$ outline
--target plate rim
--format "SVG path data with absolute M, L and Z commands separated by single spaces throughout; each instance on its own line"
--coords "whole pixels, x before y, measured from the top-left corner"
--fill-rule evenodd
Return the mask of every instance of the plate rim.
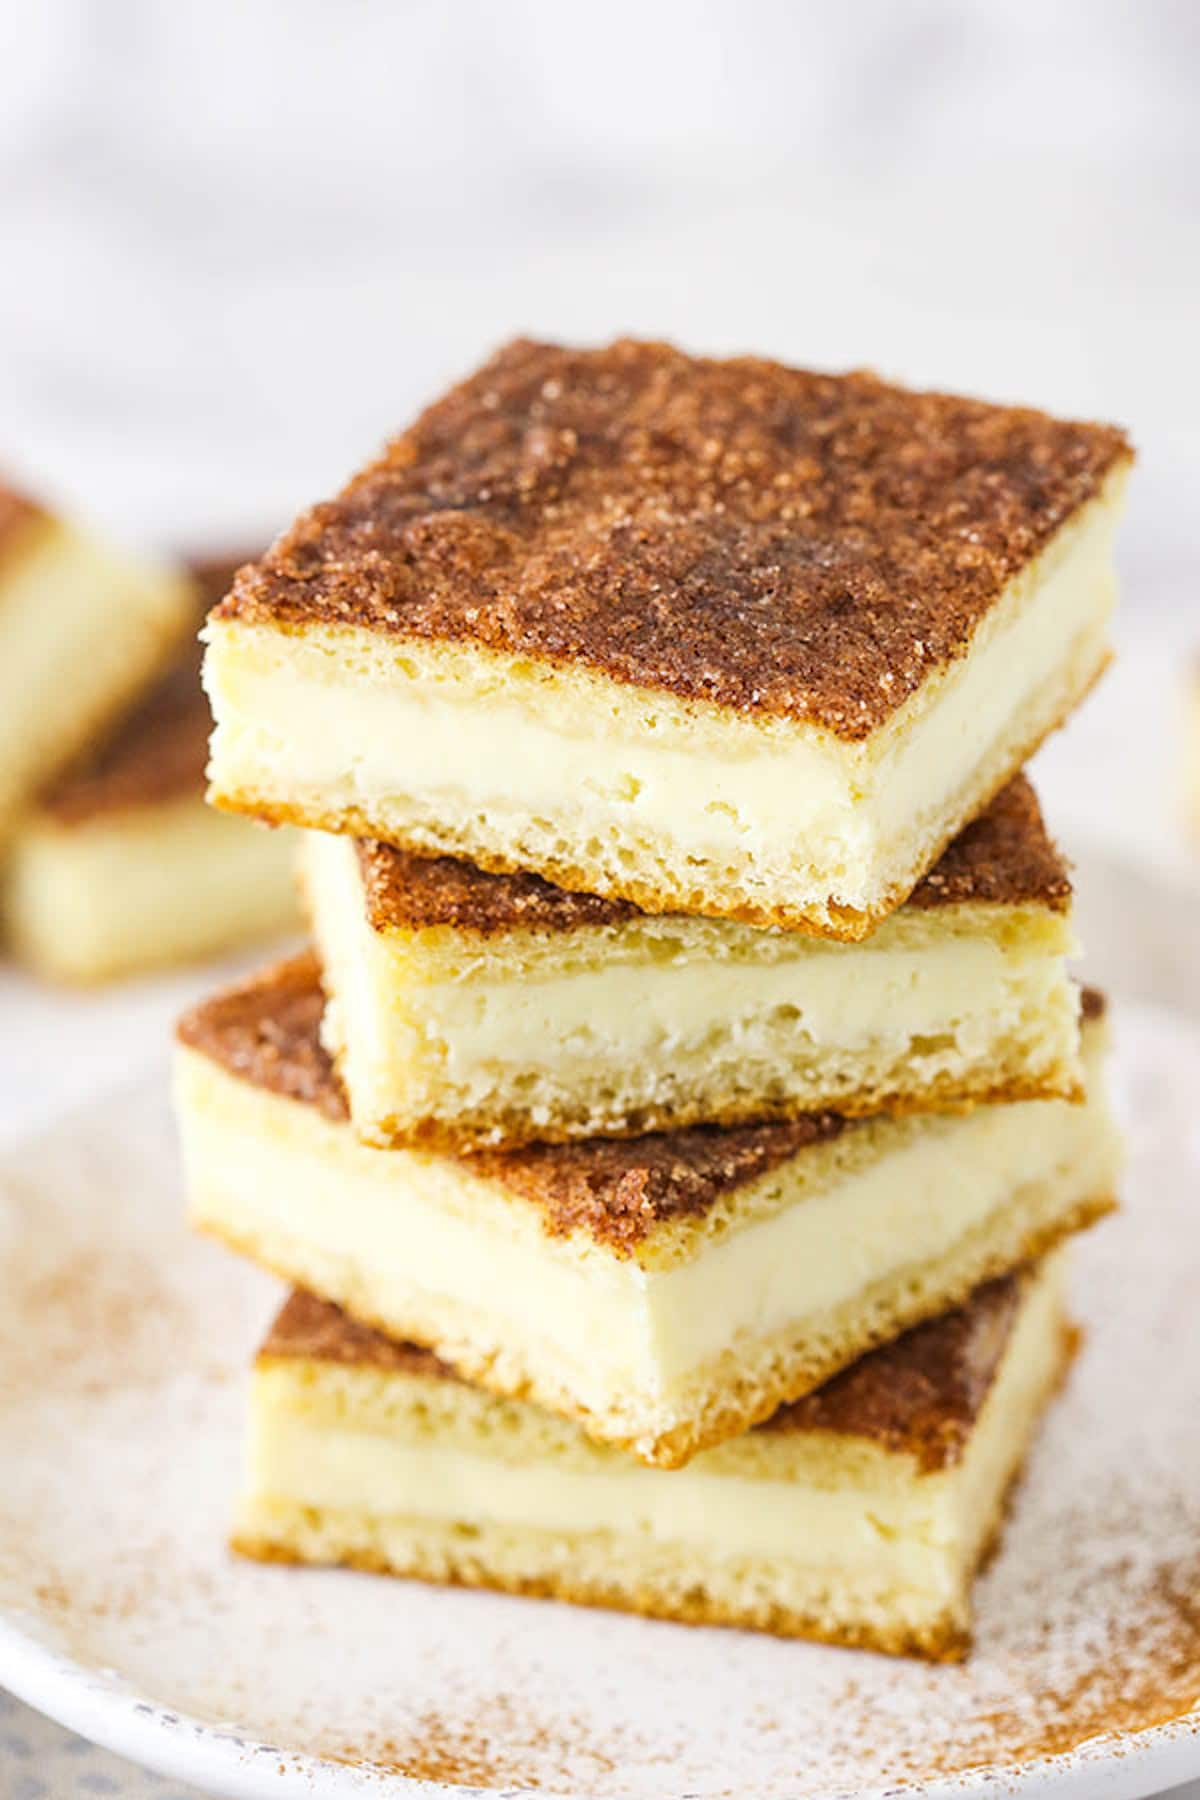
M 583 1789 L 489 1787 L 434 1781 L 375 1766 L 344 1764 L 259 1741 L 171 1708 L 44 1644 L 7 1612 L 0 1609 L 0 1685 L 29 1707 L 96 1745 L 166 1777 L 204 1787 L 223 1800 L 362 1800 L 363 1796 L 409 1800 L 513 1800 L 534 1791 L 551 1800 L 593 1800 Z M 934 1779 L 828 1792 L 821 1800 L 963 1800 L 1000 1792 L 1017 1800 L 1146 1800 L 1200 1775 L 1200 1695 L 1188 1714 L 1138 1731 L 1104 1733 L 1066 1751 L 1005 1765 L 993 1764 Z

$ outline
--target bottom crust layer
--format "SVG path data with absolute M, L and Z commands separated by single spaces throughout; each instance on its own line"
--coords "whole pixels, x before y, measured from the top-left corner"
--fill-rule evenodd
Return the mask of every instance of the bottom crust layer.
M 900 1620 L 890 1614 L 885 1596 L 879 1596 L 856 1617 L 847 1616 L 831 1593 L 814 1590 L 808 1607 L 788 1606 L 749 1585 L 739 1597 L 732 1584 L 698 1576 L 695 1560 L 682 1554 L 640 1560 L 635 1548 L 617 1535 L 554 1538 L 493 1527 L 466 1527 L 414 1518 L 376 1519 L 365 1513 L 260 1503 L 247 1510 L 231 1541 L 233 1550 L 249 1559 L 290 1565 L 337 1566 L 451 1586 L 485 1589 L 528 1598 L 548 1599 L 695 1626 L 724 1626 L 939 1662 L 961 1661 L 970 1649 L 971 1636 L 965 1591 L 958 1603 L 919 1619 Z M 998 1542 L 1006 1506 L 1002 1497 L 989 1536 L 990 1547 Z
M 850 1092 L 806 1092 L 781 1098 L 729 1093 L 709 1106 L 685 1103 L 606 1110 L 598 1104 L 589 1111 L 562 1102 L 557 1113 L 531 1127 L 527 1108 L 507 1107 L 499 1094 L 494 1105 L 440 1117 L 427 1113 L 408 1120 L 393 1116 L 381 1122 L 369 1121 L 359 1132 L 364 1141 L 384 1148 L 417 1148 L 452 1153 L 483 1148 L 520 1148 L 530 1143 L 566 1143 L 596 1135 L 625 1139 L 704 1124 L 724 1129 L 750 1124 L 785 1122 L 815 1111 L 833 1110 L 848 1118 L 875 1116 L 905 1117 L 930 1113 L 968 1113 L 976 1107 L 1040 1100 L 1084 1101 L 1085 1089 L 1072 1068 L 1062 1059 L 1034 1074 L 1019 1071 L 998 1081 L 976 1070 L 959 1079 L 950 1073 L 914 1088 L 864 1085 Z M 335 1058 L 340 1071 L 345 1058 L 339 1053 Z

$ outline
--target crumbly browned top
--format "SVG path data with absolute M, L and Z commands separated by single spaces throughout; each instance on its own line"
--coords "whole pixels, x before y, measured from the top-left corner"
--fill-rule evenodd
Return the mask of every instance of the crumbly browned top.
M 48 517 L 43 508 L 23 493 L 0 482 L 0 558 L 8 549 L 19 541 L 26 528 L 39 521 L 47 521 Z
M 782 1408 L 761 1429 L 772 1431 L 827 1431 L 869 1437 L 890 1450 L 911 1454 L 925 1471 L 950 1466 L 960 1458 L 1001 1361 L 1021 1298 L 1021 1278 L 1010 1275 L 980 1287 L 965 1306 L 916 1328 L 850 1366 L 818 1390 Z
M 1038 904 L 1061 912 L 1070 905 L 1072 890 L 1067 863 L 1046 829 L 1036 792 L 1023 774 L 1008 784 L 981 815 L 957 836 L 910 896 L 907 905 L 927 908 L 968 903 L 1011 904 Z
M 915 1329 L 860 1360 L 811 1395 L 783 1407 L 759 1429 L 770 1433 L 820 1431 L 871 1439 L 890 1451 L 911 1454 L 924 1471 L 948 1467 L 960 1458 L 1001 1361 L 1020 1302 L 1023 1277 L 1007 1276 L 977 1289 L 965 1306 Z M 392 1338 L 352 1321 L 337 1307 L 296 1289 L 283 1306 L 259 1352 L 260 1359 L 299 1359 L 363 1366 L 433 1378 L 458 1380 L 452 1368 L 427 1349 Z
M 631 903 L 565 892 L 534 874 L 490 875 L 463 861 L 446 857 L 426 858 L 370 839 L 357 845 L 368 918 L 377 931 L 449 927 L 487 937 L 518 929 L 552 932 L 617 923 L 639 913 Z M 1003 789 L 980 818 L 962 832 L 910 898 L 908 905 L 924 907 L 969 903 L 1034 904 L 1064 911 L 1070 902 L 1071 886 L 1065 862 L 1047 833 L 1034 789 L 1022 775 Z
M 335 1305 L 321 1300 L 301 1289 L 293 1289 L 274 1321 L 258 1353 L 259 1360 L 297 1358 L 331 1363 L 368 1365 L 382 1369 L 448 1379 L 458 1379 L 453 1369 L 428 1349 L 390 1337 L 356 1322 Z
M 580 1231 L 621 1255 L 628 1255 L 653 1232 L 670 1221 L 702 1218 L 725 1197 L 811 1147 L 831 1140 L 856 1123 L 831 1112 L 820 1112 L 773 1124 L 734 1127 L 698 1126 L 626 1140 L 597 1138 L 554 1145 L 534 1144 L 515 1151 L 478 1150 L 468 1159 L 476 1172 L 488 1176 L 537 1205 L 547 1229 L 554 1236 Z
M 834 1113 L 821 1113 L 778 1124 L 727 1129 L 703 1126 L 628 1140 L 594 1139 L 571 1144 L 530 1146 L 513 1151 L 476 1151 L 460 1158 L 465 1167 L 534 1203 L 550 1236 L 582 1231 L 620 1255 L 627 1255 L 657 1227 L 672 1219 L 704 1216 L 725 1194 L 759 1177 L 808 1146 L 826 1141 L 851 1125 Z M 177 1029 L 180 1040 L 247 1082 L 319 1109 L 328 1119 L 347 1120 L 348 1111 L 339 1080 L 319 1037 L 322 998 L 317 960 L 311 953 L 276 965 L 186 1013 Z
M 428 929 L 445 926 L 487 938 L 520 929 L 550 933 L 586 927 L 610 925 L 639 915 L 640 909 L 630 902 L 569 892 L 532 873 L 488 874 L 469 862 L 449 857 L 426 857 L 374 840 L 359 840 L 356 846 L 368 920 L 376 931 Z
M 201 647 L 194 637 L 162 676 L 99 744 L 93 747 L 51 784 L 41 797 L 40 808 L 64 825 L 81 823 L 105 814 L 161 803 L 192 794 L 202 796 L 212 720 L 200 682 Z M 188 564 L 196 591 L 196 631 L 214 602 L 227 591 L 240 561 L 214 558 Z
M 869 373 L 820 374 L 754 358 L 692 358 L 666 344 L 625 341 L 594 351 L 517 340 L 433 405 L 332 501 L 309 510 L 236 585 L 216 616 L 288 627 L 353 626 L 592 668 L 619 681 L 755 713 L 818 723 L 848 740 L 869 736 L 933 671 L 965 652 L 975 627 L 1007 584 L 1131 452 L 1123 432 L 1110 426 L 1063 422 L 1036 411 L 896 387 Z
M 320 1024 L 324 1004 L 318 959 L 311 951 L 269 966 L 244 982 L 228 987 L 185 1013 L 176 1026 L 179 1042 L 204 1054 L 241 1079 L 292 1100 L 314 1106 L 328 1118 L 341 1122 L 350 1118 L 345 1098 L 334 1067 L 320 1040 Z

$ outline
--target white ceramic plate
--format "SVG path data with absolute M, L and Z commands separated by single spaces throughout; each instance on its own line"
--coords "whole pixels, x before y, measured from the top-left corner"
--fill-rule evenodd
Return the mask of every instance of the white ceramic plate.
M 537 1787 L 554 1795 L 785 1800 L 906 1793 L 1140 1797 L 1200 1772 L 1200 1645 L 1200 1028 L 1162 1009 L 1130 1008 L 1117 1014 L 1117 1090 L 1132 1144 L 1125 1213 L 1079 1243 L 1075 1281 L 1088 1343 L 1034 1456 L 1000 1554 L 978 1588 L 978 1650 L 964 1668 L 932 1669 L 876 1657 L 347 1574 L 256 1567 L 230 1558 L 222 1545 L 238 1468 L 245 1363 L 276 1295 L 267 1281 L 184 1231 L 164 1072 L 60 1122 L 51 1133 L 6 1155 L 0 1181 L 0 1684 L 105 1746 L 218 1794 L 280 1800 Z

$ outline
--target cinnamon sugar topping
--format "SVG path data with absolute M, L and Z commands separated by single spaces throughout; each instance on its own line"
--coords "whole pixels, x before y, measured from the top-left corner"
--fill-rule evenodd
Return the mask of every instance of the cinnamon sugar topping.
M 516 340 L 432 406 L 332 501 L 308 510 L 257 565 L 243 570 L 215 616 L 290 628 L 356 626 L 390 636 L 471 643 L 486 651 L 586 667 L 624 683 L 757 714 L 817 724 L 850 741 L 870 735 L 937 669 L 966 652 L 975 628 L 1008 584 L 1132 454 L 1123 432 L 1111 426 L 1062 422 L 1036 411 L 896 387 L 869 373 L 819 374 L 749 357 L 720 360 L 688 356 L 666 344 L 624 341 L 593 351 Z

